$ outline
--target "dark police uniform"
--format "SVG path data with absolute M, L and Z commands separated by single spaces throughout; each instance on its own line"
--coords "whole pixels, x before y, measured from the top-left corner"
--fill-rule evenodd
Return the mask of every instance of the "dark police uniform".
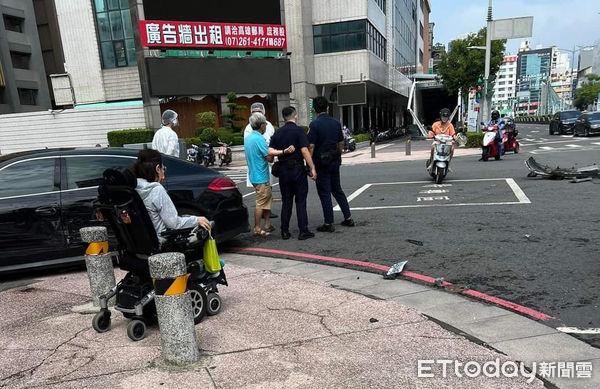
M 323 210 L 325 224 L 333 224 L 334 220 L 332 199 L 331 201 L 331 195 L 333 195 L 341 209 L 345 219 L 350 219 L 351 215 L 348 203 L 346 196 L 341 187 L 340 176 L 341 155 L 337 152 L 339 142 L 343 142 L 344 138 L 341 123 L 327 114 L 323 113 L 318 116 L 309 126 L 310 130 L 308 135 L 310 144 L 314 144 L 313 159 L 317 171 L 316 186 Z M 330 159 L 330 163 L 324 163 L 321 157 L 325 153 L 332 153 L 335 157 Z
M 269 147 L 280 150 L 284 150 L 292 144 L 295 148 L 294 153 L 277 157 L 281 165 L 279 179 L 280 189 L 282 197 L 281 228 L 282 233 L 289 233 L 289 223 L 291 216 L 294 199 L 295 199 L 298 225 L 300 233 L 308 232 L 308 221 L 306 205 L 308 190 L 308 183 L 307 176 L 304 164 L 304 159 L 301 152 L 301 148 L 310 146 L 304 128 L 298 126 L 292 122 L 286 122 L 285 125 L 278 129 L 271 138 Z

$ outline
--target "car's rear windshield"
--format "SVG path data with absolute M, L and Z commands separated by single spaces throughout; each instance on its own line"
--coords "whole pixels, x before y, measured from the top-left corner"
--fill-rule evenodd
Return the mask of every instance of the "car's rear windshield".
M 568 119 L 577 118 L 580 114 L 580 112 L 576 111 L 566 111 L 568 112 L 564 112 L 560 113 L 561 120 L 562 119 Z

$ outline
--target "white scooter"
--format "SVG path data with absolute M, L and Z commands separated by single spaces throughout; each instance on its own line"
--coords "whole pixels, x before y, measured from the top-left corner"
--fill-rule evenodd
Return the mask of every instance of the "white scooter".
M 453 141 L 453 137 L 448 135 L 439 134 L 434 136 L 434 145 L 433 162 L 429 165 L 428 170 L 429 174 L 434 178 L 436 184 L 441 184 L 448 171 L 448 165 L 450 160 Z

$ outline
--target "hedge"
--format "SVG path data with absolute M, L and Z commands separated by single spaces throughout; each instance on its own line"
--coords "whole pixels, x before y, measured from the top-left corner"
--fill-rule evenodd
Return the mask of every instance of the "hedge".
M 370 134 L 366 133 L 362 133 L 364 134 L 358 134 L 353 136 L 355 140 L 356 144 L 357 143 L 370 140 Z
M 468 132 L 466 133 L 467 137 L 466 147 L 469 148 L 477 148 L 481 147 L 481 144 L 483 139 L 484 133 L 482 132 Z
M 121 147 L 125 144 L 142 143 L 147 143 L 152 141 L 154 134 L 154 130 L 146 128 L 138 128 L 136 129 L 129 129 L 113 131 L 108 132 L 107 135 L 108 143 L 110 147 Z
M 233 143 L 233 145 L 243 145 L 244 143 L 244 138 L 242 134 L 235 134 L 232 139 Z

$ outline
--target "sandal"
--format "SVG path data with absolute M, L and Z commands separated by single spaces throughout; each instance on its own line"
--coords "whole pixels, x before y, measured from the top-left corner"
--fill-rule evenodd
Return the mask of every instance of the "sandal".
M 254 231 L 254 235 L 265 237 L 270 235 L 270 232 L 268 232 L 264 230 L 260 229 L 262 230 L 257 231 L 257 230 Z
M 269 233 L 275 231 L 275 227 L 271 225 L 272 226 L 268 226 L 270 227 L 264 229 L 265 232 Z

